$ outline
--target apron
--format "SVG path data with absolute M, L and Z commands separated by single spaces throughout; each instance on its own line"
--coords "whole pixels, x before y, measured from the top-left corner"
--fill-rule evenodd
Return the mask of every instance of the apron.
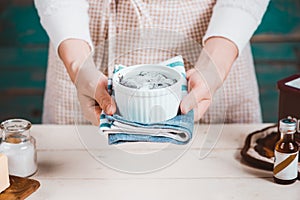
M 167 0 L 89 0 L 90 31 L 95 50 L 94 58 L 97 68 L 110 77 L 112 73 L 114 64 L 130 65 L 152 63 L 158 63 L 177 55 L 183 55 L 186 69 L 192 68 L 201 52 L 202 39 L 208 26 L 215 0 L 177 0 L 173 1 Z M 201 120 L 205 123 L 261 123 L 261 114 L 259 100 L 258 89 L 250 46 L 248 43 L 235 62 L 222 88 L 217 91 L 212 104 Z M 72 83 L 61 60 L 57 56 L 52 45 L 50 43 L 45 93 L 44 98 L 43 123 L 68 124 L 87 124 L 80 110 L 75 87 Z

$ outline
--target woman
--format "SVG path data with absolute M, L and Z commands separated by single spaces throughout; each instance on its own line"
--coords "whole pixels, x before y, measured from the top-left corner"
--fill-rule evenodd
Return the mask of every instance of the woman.
M 54 0 L 50 1 L 34 0 L 42 23 L 52 42 L 49 49 L 49 56 L 43 118 L 43 123 L 59 123 L 63 124 L 87 122 L 83 116 L 95 125 L 99 123 L 99 113 L 103 110 L 110 115 L 116 111 L 116 105 L 106 91 L 107 76 L 111 76 L 113 63 L 119 63 L 129 65 L 141 63 L 157 63 L 178 54 L 183 55 L 186 63 L 189 94 L 181 101 L 180 110 L 185 113 L 194 108 L 196 120 L 201 118 L 205 122 L 213 121 L 217 122 L 221 111 L 225 116 L 225 122 L 232 123 L 253 123 L 261 121 L 261 117 L 257 85 L 249 42 L 250 38 L 258 26 L 267 7 L 269 0 L 256 0 L 252 1 L 244 0 L 191 0 L 187 1 L 111 0 Z M 92 50 L 95 50 L 94 61 L 87 61 L 82 65 Z M 216 98 L 212 98 L 214 93 L 222 86 L 223 93 Z M 80 103 L 81 111 L 75 107 L 73 102 L 77 102 L 76 92 Z M 203 44 L 203 51 L 199 48 L 199 44 Z M 164 47 L 163 43 L 167 43 Z

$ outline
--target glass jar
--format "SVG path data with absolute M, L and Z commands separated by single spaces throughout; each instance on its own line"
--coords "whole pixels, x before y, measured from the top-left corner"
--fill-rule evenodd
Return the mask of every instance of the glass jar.
M 31 122 L 23 119 L 11 119 L 5 121 L 1 123 L 0 127 L 2 132 L 2 140 L 0 144 L 0 152 L 5 154 L 8 158 L 8 165 L 10 174 L 22 177 L 27 177 L 32 175 L 36 172 L 37 168 L 36 143 L 35 139 L 30 135 Z
M 281 184 L 289 184 L 293 183 L 297 180 L 298 176 L 298 150 L 299 148 L 295 140 L 296 124 L 297 120 L 290 117 L 280 120 L 279 126 L 279 130 L 281 134 L 280 140 L 276 143 L 275 148 L 274 154 L 275 158 L 273 171 L 274 177 L 274 182 Z

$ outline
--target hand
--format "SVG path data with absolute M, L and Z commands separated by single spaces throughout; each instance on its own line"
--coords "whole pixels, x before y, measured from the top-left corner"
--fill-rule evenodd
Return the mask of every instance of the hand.
M 107 91 L 107 77 L 97 70 L 94 62 L 92 57 L 91 48 L 88 43 L 82 40 L 78 39 L 66 39 L 60 44 L 58 49 L 58 53 L 63 62 L 70 77 L 70 78 L 75 85 L 77 89 L 77 94 L 82 111 L 86 119 L 93 123 L 95 125 L 99 125 L 100 122 L 99 119 L 102 109 L 108 114 L 112 114 L 116 111 L 116 107 L 115 103 L 109 95 Z
M 99 120 L 102 109 L 106 114 L 113 115 L 116 111 L 116 105 L 114 101 L 109 94 L 107 90 L 107 78 L 104 74 L 97 70 L 91 53 L 86 59 L 84 63 L 79 67 L 76 77 L 75 81 L 75 85 L 77 89 L 77 94 L 78 98 L 84 117 L 95 125 L 99 125 L 100 121 Z
M 185 114 L 194 108 L 194 120 L 196 121 L 200 119 L 206 111 L 210 105 L 212 101 L 213 95 L 218 88 L 222 85 L 223 81 L 217 71 L 216 66 L 208 55 L 206 51 L 203 49 L 199 58 L 194 68 L 187 71 L 188 89 L 188 95 L 182 100 L 181 105 L 181 111 Z
M 234 61 L 237 56 L 237 47 L 230 41 L 224 38 L 216 37 L 207 39 L 205 46 L 202 50 L 197 62 L 196 61 L 195 67 L 187 72 L 188 86 L 188 94 L 182 101 L 180 107 L 183 114 L 187 114 L 190 110 L 194 109 L 194 120 L 197 121 L 202 117 L 209 107 L 212 101 L 214 94 L 219 87 L 221 87 Z

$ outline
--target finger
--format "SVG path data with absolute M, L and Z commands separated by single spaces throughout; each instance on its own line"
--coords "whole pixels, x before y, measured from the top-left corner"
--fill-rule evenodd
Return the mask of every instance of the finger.
M 196 121 L 200 120 L 205 113 L 208 109 L 211 103 L 211 100 L 209 99 L 203 99 L 205 100 L 200 101 L 194 109 L 194 121 Z
M 185 114 L 187 114 L 195 105 L 196 107 L 197 102 L 198 102 L 194 94 L 193 89 L 188 95 L 184 97 L 180 104 L 180 108 L 182 113 Z
M 107 114 L 111 115 L 115 113 L 116 111 L 116 105 L 114 101 L 110 95 L 109 94 L 107 90 L 107 81 L 104 81 L 98 84 L 100 85 L 97 88 L 96 94 L 95 96 L 96 100 L 100 106 L 104 111 Z
M 199 86 L 199 87 L 192 88 L 191 92 L 186 96 L 183 99 L 180 105 L 181 112 L 184 114 L 186 114 L 195 107 L 197 106 L 198 102 L 202 101 L 200 100 L 209 99 L 210 97 L 208 93 L 207 95 L 207 90 L 204 88 Z
M 188 92 L 192 91 L 191 90 L 197 86 L 201 87 L 200 86 L 202 85 L 201 78 L 198 77 L 197 74 L 194 74 L 190 76 L 188 80 Z
M 186 76 L 188 80 L 192 74 L 197 70 L 193 68 L 193 69 L 188 70 L 186 73 Z
M 116 105 L 114 101 L 111 97 L 106 90 L 103 90 L 99 96 L 99 97 L 96 98 L 96 100 L 99 104 L 102 109 L 103 109 L 105 113 L 111 115 L 115 113 L 116 111 Z
M 92 123 L 94 125 L 99 125 L 100 123 L 100 115 L 102 111 L 100 107 L 95 100 L 89 97 L 82 95 L 78 95 L 78 99 L 81 107 L 81 110 L 85 118 L 86 119 Z
M 101 106 L 93 106 L 88 108 L 84 114 L 85 118 L 93 124 L 93 125 L 98 126 L 99 126 L 100 122 L 100 115 L 102 111 L 103 110 L 99 107 Z

